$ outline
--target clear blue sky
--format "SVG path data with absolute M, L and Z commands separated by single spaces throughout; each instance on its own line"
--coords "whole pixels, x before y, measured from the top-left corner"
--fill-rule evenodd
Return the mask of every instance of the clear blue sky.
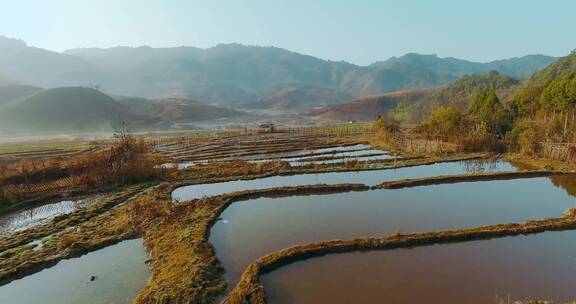
M 0 0 L 0 35 L 23 39 L 31 45 L 58 51 L 76 47 L 98 47 L 151 45 L 157 47 L 186 45 L 206 48 L 221 43 L 235 42 L 253 45 L 275 46 L 331 60 L 343 60 L 358 64 L 365 64 L 410 52 L 434 54 L 444 57 L 450 56 L 477 61 L 485 61 L 531 54 L 565 55 L 576 48 L 575 30 L 576 0 L 404 0 L 400 1 L 372 0 L 163 0 Z

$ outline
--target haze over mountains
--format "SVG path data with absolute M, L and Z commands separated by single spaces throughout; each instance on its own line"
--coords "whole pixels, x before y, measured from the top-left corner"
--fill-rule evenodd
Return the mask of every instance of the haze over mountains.
M 391 114 L 408 122 L 416 122 L 439 105 L 452 104 L 464 109 L 474 89 L 489 85 L 506 96 L 524 79 L 558 59 L 541 54 L 481 63 L 432 55 L 408 54 L 365 66 L 324 60 L 278 48 L 225 44 L 206 49 L 190 47 L 162 48 L 140 47 L 91 48 L 75 49 L 60 53 L 28 46 L 24 41 L 0 37 L 0 133 L 21 132 L 108 131 L 121 120 L 138 129 L 165 129 L 210 120 L 222 119 L 226 121 L 265 120 L 267 116 L 248 114 L 253 110 L 273 110 L 280 113 L 309 113 L 305 117 L 313 121 L 332 120 L 370 120 L 377 114 Z
M 448 84 L 467 74 L 485 73 L 492 70 L 517 78 L 524 78 L 552 62 L 556 58 L 540 55 L 533 55 L 485 63 L 480 63 L 452 58 L 440 58 L 434 55 L 409 54 L 367 66 L 359 66 L 344 62 L 328 61 L 278 48 L 225 44 L 206 49 L 190 47 L 162 48 L 140 47 L 119 47 L 106 49 L 90 48 L 70 50 L 60 53 L 27 46 L 24 41 L 0 37 L 0 83 L 17 83 L 48 88 L 62 86 L 97 86 L 109 94 L 155 98 L 171 96 L 187 97 L 202 102 L 241 108 L 272 108 L 288 110 L 298 110 L 323 105 L 337 104 L 350 99 L 404 89 L 429 87 Z
M 186 128 L 189 123 L 198 123 L 220 118 L 231 119 L 236 119 L 240 117 L 251 117 L 246 113 L 211 105 L 202 104 L 194 100 L 179 98 L 155 99 L 112 97 L 93 88 L 79 87 L 62 87 L 50 89 L 45 89 L 28 86 L 0 86 L 0 134 L 25 133 L 45 133 L 93 132 L 98 131 L 109 132 L 125 123 L 131 130 L 152 130 L 173 128 L 177 125 L 181 128 Z

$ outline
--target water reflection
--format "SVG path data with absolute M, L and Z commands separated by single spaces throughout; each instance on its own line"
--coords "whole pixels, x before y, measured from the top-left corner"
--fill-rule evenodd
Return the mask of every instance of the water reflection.
M 551 184 L 548 178 L 523 179 L 440 185 L 392 190 L 379 190 L 323 195 L 281 198 L 261 198 L 233 204 L 226 209 L 221 216 L 223 220 L 216 223 L 211 231 L 210 240 L 226 270 L 225 277 L 233 285 L 249 263 L 266 254 L 295 245 L 334 239 L 349 239 L 368 236 L 386 236 L 398 230 L 404 233 L 464 228 L 503 223 L 522 222 L 529 220 L 558 217 L 569 208 L 574 207 L 576 200 Z
M 171 197 L 176 201 L 186 201 L 208 196 L 218 195 L 231 192 L 246 190 L 262 189 L 285 186 L 294 186 L 318 184 L 362 183 L 369 185 L 375 185 L 382 182 L 410 178 L 420 178 L 447 175 L 461 174 L 469 172 L 470 166 L 468 162 L 451 162 L 447 163 L 443 163 L 395 169 L 375 170 L 351 172 L 318 173 L 316 174 L 304 174 L 288 176 L 276 176 L 251 180 L 241 180 L 210 184 L 193 185 L 181 187 L 174 190 Z M 490 171 L 514 171 L 517 169 L 507 162 L 495 162 L 491 165 L 484 168 L 485 172 Z
M 470 304 L 507 303 L 508 298 L 515 300 L 544 299 L 566 302 L 574 300 L 575 293 L 573 275 L 576 270 L 576 231 L 552 232 L 535 235 L 407 249 L 336 254 L 315 258 L 285 266 L 261 277 L 266 290 L 268 303 L 400 303 L 466 303 Z
M 500 161 L 498 158 L 494 157 L 492 158 L 483 158 L 467 160 L 463 161 L 464 171 L 467 173 L 477 173 L 495 171 L 497 168 Z
M 560 188 L 565 190 L 567 194 L 572 196 L 576 196 L 576 177 L 574 176 L 568 175 L 564 175 L 562 176 L 554 176 L 550 178 L 551 182 L 556 186 Z
M 26 229 L 48 222 L 51 219 L 57 216 L 70 213 L 80 208 L 87 206 L 95 201 L 96 198 L 87 198 L 89 199 L 75 200 L 68 200 L 44 205 L 30 209 L 15 212 L 0 216 L 0 235 L 5 235 L 9 233 Z
M 0 303 L 21 304 L 41 303 L 46 304 L 69 304 L 76 303 L 109 304 L 130 303 L 132 299 L 145 285 L 150 274 L 149 270 L 145 263 L 146 255 L 142 240 L 130 240 L 88 254 L 81 257 L 62 261 L 56 265 L 40 272 L 0 287 Z

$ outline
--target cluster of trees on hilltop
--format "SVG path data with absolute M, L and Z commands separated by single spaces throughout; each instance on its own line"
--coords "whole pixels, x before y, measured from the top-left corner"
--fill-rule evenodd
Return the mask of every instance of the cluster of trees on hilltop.
M 436 95 L 445 103 L 435 108 L 422 122 L 416 130 L 429 139 L 437 139 L 460 143 L 464 149 L 477 150 L 493 150 L 499 148 L 503 143 L 514 149 L 531 154 L 540 152 L 542 142 L 576 142 L 576 53 L 573 53 L 535 74 L 518 87 L 518 82 L 507 80 L 494 73 L 480 77 L 466 77 Z M 462 88 L 461 92 L 474 92 L 465 108 L 460 104 L 447 102 L 458 87 Z M 498 93 L 504 88 L 508 92 L 503 102 Z
M 444 88 L 434 91 L 429 94 L 424 95 L 417 99 L 407 100 L 403 100 L 392 114 L 396 118 L 409 123 L 419 123 L 433 111 L 440 106 L 450 106 L 454 107 L 460 111 L 466 112 L 477 95 L 486 95 L 489 91 L 493 91 L 500 98 L 504 99 L 508 98 L 515 87 L 520 83 L 517 79 L 501 74 L 496 71 L 492 71 L 486 74 L 467 75 Z

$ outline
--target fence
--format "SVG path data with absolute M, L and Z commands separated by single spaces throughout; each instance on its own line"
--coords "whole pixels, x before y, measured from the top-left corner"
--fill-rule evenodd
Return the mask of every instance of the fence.
M 557 160 L 570 162 L 572 163 L 576 162 L 576 143 L 541 143 L 543 156 L 546 158 Z
M 156 145 L 162 145 L 178 143 L 187 143 L 194 142 L 196 143 L 200 140 L 205 140 L 216 137 L 220 138 L 253 135 L 267 133 L 281 133 L 294 134 L 300 136 L 339 136 L 360 135 L 373 133 L 373 128 L 371 123 L 359 123 L 357 124 L 345 124 L 326 126 L 294 127 L 276 127 L 265 130 L 257 128 L 240 128 L 236 129 L 211 132 L 204 132 L 192 133 L 170 137 L 169 136 L 153 139 L 152 143 Z
M 10 185 L 4 187 L 4 191 L 13 195 L 17 197 L 21 197 L 50 192 L 64 190 L 66 190 L 73 186 L 77 184 L 75 177 L 68 177 L 45 183 L 30 184 Z

